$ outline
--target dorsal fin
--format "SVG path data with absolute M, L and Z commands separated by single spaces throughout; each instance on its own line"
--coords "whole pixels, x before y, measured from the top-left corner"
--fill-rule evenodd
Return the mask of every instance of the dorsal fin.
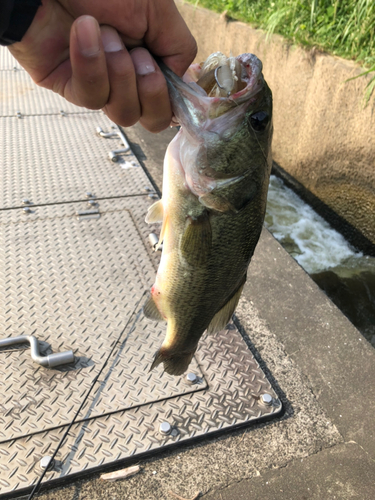
M 230 320 L 236 308 L 244 286 L 246 279 L 246 274 L 243 280 L 238 288 L 232 296 L 213 318 L 207 329 L 207 333 L 211 334 L 219 331 L 223 330 Z

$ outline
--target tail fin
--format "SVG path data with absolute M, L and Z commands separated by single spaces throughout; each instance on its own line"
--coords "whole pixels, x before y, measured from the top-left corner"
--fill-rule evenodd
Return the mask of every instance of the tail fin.
M 190 363 L 192 359 L 196 349 L 192 351 L 188 352 L 173 352 L 162 346 L 156 353 L 154 357 L 154 360 L 151 366 L 150 371 L 157 367 L 160 363 L 164 363 L 164 371 L 171 375 L 181 375 L 187 370 Z

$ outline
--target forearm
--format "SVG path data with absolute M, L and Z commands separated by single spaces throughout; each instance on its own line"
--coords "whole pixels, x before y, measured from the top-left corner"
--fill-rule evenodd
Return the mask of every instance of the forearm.
M 0 0 L 0 45 L 9 45 L 15 42 L 21 41 L 22 38 L 31 24 L 37 10 L 41 4 L 41 0 Z

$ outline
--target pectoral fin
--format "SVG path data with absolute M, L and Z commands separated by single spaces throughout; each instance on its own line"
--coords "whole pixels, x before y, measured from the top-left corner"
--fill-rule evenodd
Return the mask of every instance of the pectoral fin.
M 216 190 L 199 197 L 199 201 L 207 208 L 220 212 L 236 211 L 233 205 L 227 200 L 223 197 L 217 194 Z
M 146 317 L 150 319 L 152 319 L 156 321 L 165 321 L 165 319 L 160 312 L 157 307 L 153 299 L 152 295 L 150 295 L 147 300 L 143 308 L 143 312 Z
M 154 223 L 159 223 L 163 221 L 164 212 L 162 200 L 158 200 L 158 201 L 151 205 L 148 209 L 148 210 L 145 221 L 149 224 Z
M 255 198 L 258 192 L 258 184 L 250 178 L 250 174 L 246 175 L 242 175 L 232 179 L 226 179 L 217 182 L 217 186 L 210 192 L 200 197 L 199 200 L 204 206 L 222 213 L 230 211 L 236 213 L 242 209 Z
M 228 301 L 220 310 L 214 317 L 211 322 L 207 329 L 207 333 L 211 334 L 219 331 L 223 330 L 230 320 L 236 308 L 244 286 L 246 279 L 246 275 L 240 285 L 236 291 Z
M 212 231 L 209 216 L 207 212 L 205 212 L 196 218 L 188 217 L 187 220 L 185 230 L 181 238 L 180 247 L 181 255 L 191 266 L 201 266 L 206 262 L 211 252 L 212 238 Z
M 157 244 L 155 247 L 155 251 L 157 251 L 164 239 L 164 238 L 167 228 L 169 220 L 169 218 L 167 214 L 164 214 L 164 216 L 161 230 L 158 243 Z

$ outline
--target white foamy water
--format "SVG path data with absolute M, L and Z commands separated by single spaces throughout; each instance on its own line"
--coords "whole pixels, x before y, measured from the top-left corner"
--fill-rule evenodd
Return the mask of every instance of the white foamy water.
M 285 186 L 282 180 L 273 175 L 270 179 L 265 225 L 296 260 L 309 274 L 318 272 L 341 265 L 345 260 L 361 258 L 362 254 L 357 254 L 340 233 L 331 228 L 331 226 L 297 195 L 290 189 Z

